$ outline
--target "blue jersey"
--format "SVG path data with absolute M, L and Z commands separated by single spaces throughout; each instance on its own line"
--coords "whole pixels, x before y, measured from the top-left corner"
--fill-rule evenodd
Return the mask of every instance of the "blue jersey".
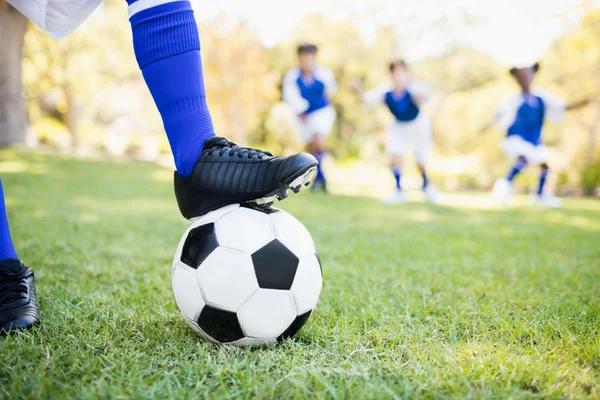
M 369 91 L 363 94 L 362 99 L 368 106 L 373 107 L 381 103 L 385 104 L 398 123 L 410 122 L 416 120 L 420 114 L 420 102 L 426 101 L 430 97 L 431 91 L 429 86 L 419 81 L 413 81 L 411 80 L 405 89 L 401 92 L 395 91 L 391 82 L 384 83 Z
M 415 102 L 410 92 L 406 90 L 400 94 L 390 91 L 385 94 L 385 103 L 398 122 L 409 122 L 415 120 L 418 116 L 420 111 L 418 106 Z
M 308 76 L 304 76 L 300 68 L 294 68 L 288 72 L 284 78 L 283 85 L 283 100 L 288 103 L 297 115 L 307 115 L 330 106 L 330 97 L 336 93 L 337 87 L 333 73 L 328 69 L 317 65 L 313 70 L 312 74 Z
M 325 83 L 319 80 L 314 75 L 310 77 L 301 76 L 296 80 L 301 96 L 307 101 L 309 105 L 304 114 L 309 114 L 326 107 L 329 105 L 329 101 L 326 95 L 325 87 Z
M 518 135 L 526 141 L 536 146 L 540 144 L 542 129 L 544 121 L 546 107 L 545 106 L 544 101 L 541 97 L 530 95 L 524 95 L 524 99 L 523 103 L 518 110 L 514 121 L 508 130 L 507 136 L 511 136 Z
M 507 137 L 520 137 L 525 141 L 535 146 L 542 145 L 542 134 L 544 123 L 546 119 L 556 123 L 561 122 L 566 108 L 565 104 L 544 91 L 537 90 L 526 94 L 522 93 L 516 96 L 511 97 L 499 107 L 494 118 L 499 127 L 507 130 Z

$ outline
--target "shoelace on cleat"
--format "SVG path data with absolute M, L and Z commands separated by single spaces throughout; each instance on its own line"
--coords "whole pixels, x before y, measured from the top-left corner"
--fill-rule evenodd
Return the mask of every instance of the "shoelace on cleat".
M 210 156 L 217 152 L 222 156 L 228 152 L 230 157 L 232 157 L 237 154 L 240 159 L 246 157 L 250 160 L 256 156 L 261 161 L 265 156 L 272 157 L 272 154 L 268 152 L 251 148 L 241 147 L 232 142 L 229 141 L 224 138 L 216 137 L 218 138 L 209 139 L 205 145 Z
M 24 294 L 28 293 L 28 288 L 26 284 L 23 280 L 27 270 L 23 270 L 16 273 L 6 269 L 0 268 L 0 305 L 7 305 L 22 299 Z

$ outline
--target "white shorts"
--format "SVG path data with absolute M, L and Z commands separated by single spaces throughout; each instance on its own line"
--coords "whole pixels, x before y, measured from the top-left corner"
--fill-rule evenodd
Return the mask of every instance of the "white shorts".
M 298 134 L 305 144 L 311 141 L 315 135 L 329 136 L 334 125 L 336 116 L 334 108 L 332 106 L 328 106 L 307 115 L 305 122 L 299 118 L 297 120 L 297 130 Z
M 88 17 L 103 0 L 8 0 L 9 3 L 37 25 L 51 37 L 58 38 L 69 34 L 85 21 Z
M 428 116 L 421 113 L 415 120 L 408 122 L 403 122 L 395 121 L 390 128 L 386 143 L 386 151 L 389 155 L 396 156 L 403 156 L 411 147 L 414 152 L 416 160 L 420 165 L 425 164 L 431 152 L 433 144 L 431 123 Z
M 508 156 L 515 159 L 522 156 L 525 157 L 530 164 L 542 164 L 546 162 L 547 158 L 547 152 L 545 146 L 541 145 L 536 146 L 526 141 L 518 135 L 513 135 L 508 137 L 502 142 L 501 147 Z

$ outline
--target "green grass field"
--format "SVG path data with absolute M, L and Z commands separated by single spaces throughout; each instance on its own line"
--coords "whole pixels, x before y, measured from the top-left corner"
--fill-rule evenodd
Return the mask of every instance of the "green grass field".
M 178 212 L 172 192 L 172 172 L 149 164 L 131 162 L 83 161 L 23 152 L 0 151 L 0 174 L 4 183 L 13 233 L 21 257 L 35 269 L 43 324 L 31 332 L 0 338 L 0 398 L 264 398 L 271 399 L 294 398 L 599 398 L 600 390 L 600 201 L 570 198 L 562 211 L 523 207 L 506 210 L 461 206 L 462 199 L 488 201 L 485 194 L 448 196 L 452 206 L 439 207 L 417 202 L 387 208 L 374 199 L 301 194 L 279 204 L 305 223 L 315 238 L 323 263 L 325 282 L 319 307 L 298 338 L 272 348 L 249 350 L 221 347 L 205 343 L 190 330 L 178 314 L 170 288 L 171 259 L 186 224 Z

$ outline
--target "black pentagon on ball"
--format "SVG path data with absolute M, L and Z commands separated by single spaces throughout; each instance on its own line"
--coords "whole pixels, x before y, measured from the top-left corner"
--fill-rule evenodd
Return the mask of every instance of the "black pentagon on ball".
M 284 332 L 284 333 L 277 338 L 277 341 L 282 341 L 294 337 L 300 330 L 305 324 L 311 315 L 312 311 L 308 311 L 308 312 L 304 314 L 297 317 L 292 323 Z
M 181 257 L 181 262 L 196 270 L 219 245 L 216 234 L 214 222 L 196 228 L 190 231 L 183 246 Z
M 238 320 L 236 313 L 226 311 L 214 308 L 210 306 L 206 305 L 203 309 L 198 319 L 198 325 L 203 331 L 215 340 L 221 343 L 230 343 L 244 338 L 244 334 Z
M 299 262 L 299 259 L 284 245 L 278 240 L 274 240 L 256 252 L 252 254 L 252 259 L 259 287 L 264 289 L 283 290 L 290 290 L 294 280 Z

